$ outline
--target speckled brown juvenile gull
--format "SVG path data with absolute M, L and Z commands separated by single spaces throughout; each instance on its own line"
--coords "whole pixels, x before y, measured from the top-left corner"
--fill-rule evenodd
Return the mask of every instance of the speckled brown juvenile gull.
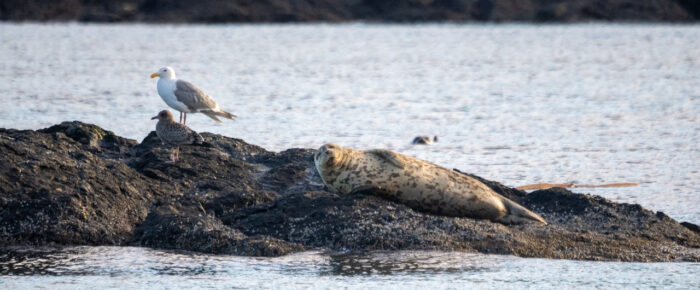
M 156 125 L 156 133 L 163 143 L 169 146 L 177 148 L 171 158 L 171 163 L 177 160 L 179 156 L 179 145 L 200 144 L 203 142 L 203 138 L 196 132 L 182 124 L 174 122 L 173 115 L 167 110 L 163 110 L 156 116 L 151 119 L 159 119 Z
M 414 208 L 442 215 L 486 219 L 505 224 L 518 224 L 531 221 L 547 224 L 543 218 L 509 199 L 500 195 L 481 182 L 468 176 L 426 161 L 381 149 L 363 151 L 346 148 L 333 144 L 325 144 L 317 150 L 314 156 L 315 165 L 325 184 L 332 190 L 341 194 L 346 194 L 371 189 L 377 189 L 387 196 Z

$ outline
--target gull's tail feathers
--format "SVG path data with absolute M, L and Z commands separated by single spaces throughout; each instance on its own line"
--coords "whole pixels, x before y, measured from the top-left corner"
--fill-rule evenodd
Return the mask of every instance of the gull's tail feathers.
M 235 120 L 237 116 L 222 110 L 215 111 L 211 110 L 202 110 L 204 111 L 199 111 L 202 113 L 216 121 L 218 123 L 222 123 L 222 121 L 217 117 L 221 117 L 226 118 L 231 120 Z

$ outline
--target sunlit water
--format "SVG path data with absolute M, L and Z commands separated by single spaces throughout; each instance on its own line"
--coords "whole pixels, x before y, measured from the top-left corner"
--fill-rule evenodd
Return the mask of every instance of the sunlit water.
M 639 187 L 574 190 L 597 194 L 616 201 L 635 203 L 686 222 L 700 223 L 700 66 L 700 25 L 575 25 L 553 26 L 513 25 L 181 25 L 3 24 L 0 28 L 0 127 L 35 129 L 72 119 L 98 124 L 123 136 L 140 140 L 156 125 L 149 118 L 167 106 L 158 96 L 150 74 L 166 64 L 175 68 L 179 77 L 192 82 L 217 100 L 221 107 L 239 115 L 239 120 L 218 125 L 202 115 L 189 115 L 188 123 L 193 129 L 236 137 L 275 151 L 296 147 L 315 148 L 328 141 L 360 149 L 384 147 L 515 186 L 536 183 L 563 183 L 594 184 L 635 181 Z M 159 286 L 160 279 L 169 279 L 175 285 L 195 285 L 213 279 L 224 285 L 304 286 L 375 285 L 391 281 L 391 285 L 450 286 L 451 280 L 486 287 L 512 283 L 539 287 L 564 279 L 566 286 L 661 285 L 683 281 L 676 272 L 699 268 L 685 264 L 617 264 L 535 260 L 475 255 L 429 254 L 416 259 L 446 260 L 453 272 L 440 270 L 394 271 L 383 274 L 334 275 L 333 257 L 314 253 L 276 259 L 257 259 L 177 255 L 131 249 L 123 259 L 120 250 L 110 250 L 119 264 L 77 275 L 3 278 L 5 284 L 52 280 L 66 287 L 94 280 L 93 275 L 108 276 L 94 283 L 113 283 L 145 279 Z M 202 276 L 169 276 L 152 268 L 168 268 L 185 262 L 183 272 L 201 268 Z M 430 146 L 413 146 L 408 143 L 417 135 L 439 135 L 439 142 Z M 109 260 L 90 250 L 79 250 L 86 267 Z M 133 257 L 142 264 L 149 271 L 130 270 Z M 414 254 L 395 254 L 385 259 L 403 259 Z M 464 270 L 486 264 L 485 271 Z M 605 271 L 615 272 L 617 276 L 604 276 Z M 266 278 L 240 279 L 249 275 Z
M 460 253 L 428 252 L 401 252 L 361 254 L 341 254 L 314 252 L 299 253 L 277 258 L 255 258 L 168 252 L 139 248 L 97 247 L 80 247 L 55 251 L 27 252 L 0 254 L 0 287 L 11 289 L 51 285 L 50 289 L 71 289 L 84 284 L 97 289 L 116 287 L 121 288 L 175 289 L 188 288 L 307 288 L 336 289 L 346 287 L 372 289 L 379 287 L 394 289 L 425 289 L 446 288 L 459 289 L 482 288 L 495 289 L 531 288 L 540 289 L 603 288 L 621 287 L 694 289 L 700 286 L 700 263 L 646 263 L 593 262 L 518 258 L 506 256 Z

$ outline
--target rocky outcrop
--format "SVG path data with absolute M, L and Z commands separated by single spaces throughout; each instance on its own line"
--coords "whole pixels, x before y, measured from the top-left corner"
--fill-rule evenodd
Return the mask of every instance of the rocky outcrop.
M 96 126 L 77 122 L 67 122 L 39 131 L 0 129 L 0 246 L 82 245 L 129 245 L 224 254 L 276 256 L 296 251 L 320 248 L 343 251 L 428 249 L 478 252 L 549 258 L 630 261 L 700 261 L 700 235 L 695 224 L 677 222 L 660 212 L 653 212 L 636 205 L 616 203 L 597 196 L 578 194 L 558 188 L 527 193 L 497 183 L 481 179 L 496 191 L 518 202 L 544 217 L 550 224 L 546 226 L 531 224 L 509 226 L 488 221 L 440 216 L 418 211 L 399 203 L 377 197 L 371 192 L 340 196 L 327 191 L 314 168 L 311 149 L 292 149 L 281 152 L 271 152 L 240 140 L 207 133 L 202 134 L 206 143 L 201 146 L 182 146 L 178 163 L 167 163 L 169 152 L 152 132 L 140 143 L 119 137 Z
M 96 126 L 81 124 L 62 124 L 44 130 L 32 131 L 0 130 L 0 139 L 0 244 L 8 245 L 83 244 L 91 245 L 108 244 L 121 244 L 131 236 L 134 226 L 143 221 L 153 200 L 163 194 L 170 185 L 154 181 L 130 168 L 120 160 L 127 148 L 136 145 L 135 141 L 121 138 Z
M 153 22 L 197 22 L 210 23 L 233 22 L 304 22 L 375 21 L 398 22 L 448 21 L 459 22 L 469 21 L 566 22 L 599 21 L 697 21 L 700 17 L 700 6 L 696 0 L 663 0 L 647 1 L 625 0 L 571 0 L 561 1 L 539 0 L 453 0 L 449 1 L 431 0 L 400 0 L 396 1 L 374 0 L 353 1 L 341 0 L 304 0 L 296 1 L 274 0 L 245 0 L 229 1 L 207 0 L 129 0 L 121 1 L 91 0 L 0 0 L 0 20 L 23 21 L 27 20 L 44 21 L 75 21 L 102 22 L 134 21 Z

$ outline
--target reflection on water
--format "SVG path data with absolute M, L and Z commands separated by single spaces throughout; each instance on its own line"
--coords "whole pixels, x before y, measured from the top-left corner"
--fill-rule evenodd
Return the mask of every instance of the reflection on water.
M 506 256 L 448 252 L 420 251 L 374 252 L 360 254 L 307 252 L 276 258 L 260 258 L 198 254 L 125 247 L 75 247 L 62 249 L 3 249 L 0 253 L 0 287 L 9 289 L 37 287 L 56 288 L 86 287 L 103 288 L 108 287 L 127 288 L 131 287 L 168 288 L 251 288 L 308 288 L 366 287 L 425 288 L 503 287 L 510 288 L 563 288 L 630 287 L 647 288 L 654 287 L 692 289 L 700 286 L 700 263 L 629 263 L 528 259 Z
M 367 254 L 339 254 L 330 256 L 330 272 L 324 274 L 333 275 L 353 276 L 356 275 L 404 275 L 427 274 L 448 274 L 469 272 L 474 273 L 489 271 L 490 262 L 482 255 L 454 255 L 453 253 L 435 252 L 416 252 L 406 251 L 399 254 L 395 252 L 379 252 Z M 454 259 L 459 257 L 459 261 Z

